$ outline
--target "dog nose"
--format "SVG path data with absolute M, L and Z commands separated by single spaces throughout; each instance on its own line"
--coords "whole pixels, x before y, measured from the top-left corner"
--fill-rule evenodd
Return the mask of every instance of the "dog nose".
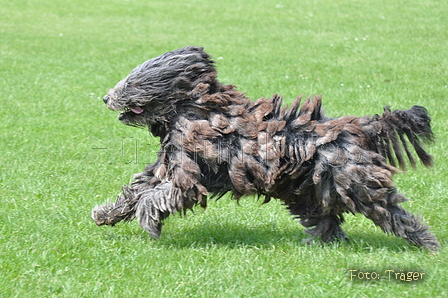
M 104 96 L 103 100 L 105 104 L 107 104 L 109 100 L 110 99 L 108 95 Z

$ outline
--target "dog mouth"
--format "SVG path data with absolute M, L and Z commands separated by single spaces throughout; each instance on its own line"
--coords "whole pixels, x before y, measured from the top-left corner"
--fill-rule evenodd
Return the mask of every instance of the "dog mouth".
M 121 112 L 121 114 L 127 114 L 129 115 L 133 113 L 138 115 L 143 113 L 144 111 L 144 109 L 140 107 L 126 107 L 122 110 L 116 109 L 112 109 Z
M 123 113 L 132 112 L 135 114 L 142 114 L 144 111 L 144 109 L 140 107 L 136 106 L 132 107 L 124 107 L 123 109 L 123 106 L 117 105 L 112 101 L 110 96 L 108 95 L 106 95 L 103 99 L 104 103 L 108 106 L 109 109 L 119 111 Z
M 141 121 L 142 120 L 140 115 L 144 113 L 145 111 L 143 108 L 139 107 L 125 107 L 122 111 L 121 109 L 118 119 L 123 123 L 130 126 L 138 127 L 145 126 Z
M 142 108 L 138 107 L 132 107 L 130 108 L 129 109 L 129 110 L 136 114 L 140 114 L 144 112 L 144 110 Z

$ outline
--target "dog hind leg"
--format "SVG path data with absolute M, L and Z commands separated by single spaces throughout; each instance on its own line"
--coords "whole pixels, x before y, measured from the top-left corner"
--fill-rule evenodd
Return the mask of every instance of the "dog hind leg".
M 397 205 L 406 201 L 405 197 L 397 192 L 396 188 L 392 180 L 392 176 L 396 169 L 386 164 L 384 158 L 355 146 L 347 145 L 339 150 L 341 158 L 339 159 L 345 163 L 340 165 L 339 160 L 332 160 L 332 167 L 325 173 L 331 173 L 326 180 L 332 181 L 335 190 L 330 193 L 337 195 L 335 200 L 330 201 L 339 209 L 345 209 L 353 214 L 357 213 L 361 213 L 370 219 L 386 233 L 392 233 L 399 237 L 403 238 L 411 244 L 426 248 L 430 250 L 437 250 L 439 246 L 435 236 L 430 233 L 428 227 L 423 224 L 416 218 Z M 318 189 L 322 181 L 316 178 L 316 186 Z
M 322 209 L 314 205 L 309 205 L 305 202 L 309 202 L 306 197 L 309 199 L 314 196 L 312 189 L 309 189 L 305 192 L 304 197 L 297 198 L 297 202 L 287 203 L 290 214 L 299 219 L 301 224 L 306 228 L 305 232 L 311 235 L 311 236 L 303 241 L 310 245 L 314 239 L 319 238 L 323 242 L 328 243 L 339 240 L 349 241 L 347 237 L 340 226 L 344 221 L 342 214 L 326 214 L 325 216 Z
M 398 204 L 407 201 L 405 197 L 397 192 L 391 181 L 383 180 L 388 183 L 382 183 L 365 180 L 363 184 L 352 184 L 351 188 L 342 191 L 340 186 L 338 189 L 341 195 L 341 199 L 349 210 L 353 213 L 361 213 L 371 220 L 386 233 L 391 233 L 404 239 L 412 245 L 416 245 L 420 247 L 424 247 L 430 250 L 437 251 L 440 246 L 435 236 L 429 232 L 429 227 L 419 222 L 421 221 L 398 205 Z
M 406 240 L 409 244 L 425 248 L 432 251 L 436 251 L 439 249 L 440 245 L 436 238 L 429 230 L 428 226 L 423 224 L 413 215 L 409 213 L 401 207 L 397 205 L 388 205 L 385 209 L 375 205 L 371 210 L 381 210 L 381 212 L 375 212 L 365 215 L 370 219 L 386 233 L 391 233 Z
M 327 215 L 321 218 L 313 218 L 303 219 L 299 222 L 306 228 L 313 227 L 304 231 L 312 236 L 308 238 L 303 241 L 308 244 L 312 243 L 312 240 L 320 237 L 321 241 L 325 243 L 329 243 L 340 240 L 348 241 L 347 237 L 339 225 L 344 221 L 342 215 L 337 216 L 335 215 Z

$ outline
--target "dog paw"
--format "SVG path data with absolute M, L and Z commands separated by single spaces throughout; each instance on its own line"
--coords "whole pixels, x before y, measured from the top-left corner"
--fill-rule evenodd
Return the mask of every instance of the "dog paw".
M 311 245 L 315 245 L 318 243 L 316 242 L 314 237 L 310 237 L 302 240 L 302 244 Z

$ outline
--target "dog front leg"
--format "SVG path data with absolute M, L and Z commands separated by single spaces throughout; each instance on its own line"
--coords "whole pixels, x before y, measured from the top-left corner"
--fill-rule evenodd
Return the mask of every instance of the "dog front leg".
M 139 225 L 149 233 L 154 239 L 158 239 L 160 236 L 163 223 L 161 222 L 170 215 L 175 213 L 183 208 L 183 201 L 180 190 L 172 186 L 172 182 L 168 182 L 157 185 L 156 187 L 144 191 L 138 194 L 138 202 L 136 205 L 136 216 L 139 222 Z
M 118 195 L 116 202 L 97 206 L 92 210 L 91 216 L 95 223 L 99 226 L 104 225 L 108 225 L 113 226 L 117 223 L 123 220 L 128 221 L 132 221 L 135 217 L 135 207 L 138 199 L 135 193 L 135 190 L 127 186 L 123 186 L 122 194 Z
M 154 188 L 157 181 L 152 181 L 154 178 L 152 171 L 148 171 L 135 175 L 135 180 L 130 186 L 124 185 L 122 189 L 122 193 L 119 195 L 114 203 L 107 203 L 93 208 L 91 216 L 94 221 L 98 226 L 107 225 L 113 226 L 117 223 L 123 220 L 126 221 L 131 221 L 135 218 L 136 206 L 140 196 L 139 194 L 149 189 Z
M 98 226 L 105 225 L 113 226 L 117 223 L 123 220 L 130 221 L 137 217 L 140 226 L 148 232 L 153 238 L 158 239 L 160 236 L 162 225 L 162 220 L 168 217 L 170 214 L 182 209 L 183 203 L 180 195 L 180 191 L 172 188 L 172 182 L 167 182 L 149 188 L 149 184 L 140 184 L 134 183 L 133 187 L 123 186 L 123 192 L 117 198 L 116 202 L 95 207 L 92 211 L 92 218 Z

